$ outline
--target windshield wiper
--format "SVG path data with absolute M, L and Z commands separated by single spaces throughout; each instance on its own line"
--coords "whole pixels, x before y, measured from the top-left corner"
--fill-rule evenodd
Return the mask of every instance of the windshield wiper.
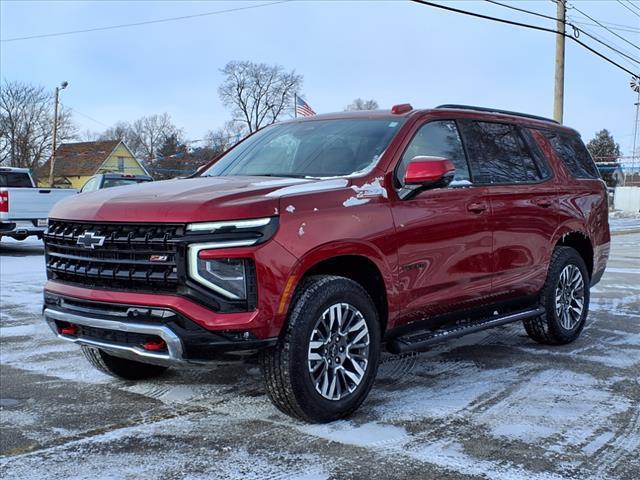
M 260 176 L 273 177 L 294 178 L 308 178 L 306 177 L 308 176 L 299 174 L 277 173 L 263 173 L 259 174 L 255 174 L 251 176 Z

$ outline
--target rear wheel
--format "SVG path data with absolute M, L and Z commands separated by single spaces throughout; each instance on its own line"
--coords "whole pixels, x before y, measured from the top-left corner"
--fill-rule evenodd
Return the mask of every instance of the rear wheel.
M 90 362 L 93 367 L 106 374 L 119 378 L 129 380 L 141 380 L 156 377 L 162 374 L 166 371 L 167 367 L 163 366 L 148 364 L 118 357 L 109 354 L 103 350 L 94 347 L 82 346 L 81 349 L 86 359 Z
M 530 337 L 540 343 L 554 345 L 570 343 L 578 337 L 584 327 L 588 311 L 590 295 L 589 286 L 589 277 L 586 266 L 581 256 L 573 249 L 569 247 L 559 247 L 554 250 L 552 257 L 546 282 L 541 297 L 541 304 L 545 309 L 545 313 L 540 317 L 524 320 L 525 329 Z
M 263 353 L 261 362 L 268 395 L 277 408 L 289 415 L 306 421 L 317 422 L 328 422 L 347 416 L 357 409 L 369 393 L 377 372 L 380 346 L 380 330 L 377 311 L 368 293 L 357 283 L 347 278 L 332 276 L 316 276 L 305 280 L 295 298 L 284 334 L 277 346 Z

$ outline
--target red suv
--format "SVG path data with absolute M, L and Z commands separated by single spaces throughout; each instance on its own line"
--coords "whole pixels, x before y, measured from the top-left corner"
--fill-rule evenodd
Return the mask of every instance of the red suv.
M 347 416 L 360 405 L 373 385 L 382 349 L 395 353 L 424 350 L 435 343 L 510 322 L 522 321 L 530 338 L 544 344 L 563 344 L 576 340 L 586 323 L 590 288 L 601 279 L 608 256 L 610 240 L 605 186 L 578 133 L 551 120 L 524 114 L 457 105 L 417 111 L 405 103 L 388 111 L 352 112 L 298 119 L 268 126 L 248 137 L 194 178 L 107 189 L 65 200 L 53 208 L 45 237 L 47 276 L 44 316 L 58 337 L 78 344 L 94 367 L 126 380 L 159 376 L 168 366 L 193 366 L 258 354 L 271 400 L 283 412 L 306 421 L 323 422 Z

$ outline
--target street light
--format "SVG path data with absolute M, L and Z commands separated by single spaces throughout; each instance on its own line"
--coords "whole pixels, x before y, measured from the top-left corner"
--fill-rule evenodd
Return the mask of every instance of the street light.
M 54 184 L 54 171 L 55 157 L 57 145 L 56 146 L 57 140 L 58 114 L 59 95 L 59 91 L 65 89 L 68 85 L 68 81 L 63 81 L 60 85 L 55 88 L 54 118 L 53 127 L 52 154 L 50 163 L 49 184 L 52 188 Z

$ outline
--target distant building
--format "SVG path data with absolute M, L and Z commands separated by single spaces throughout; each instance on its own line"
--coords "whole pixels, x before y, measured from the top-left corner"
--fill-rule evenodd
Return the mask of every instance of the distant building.
M 149 175 L 146 169 L 136 158 L 124 142 L 117 140 L 111 141 L 99 141 L 62 144 L 57 148 L 54 167 L 54 186 L 66 188 L 81 188 L 91 176 L 100 173 L 116 172 L 120 173 Z M 50 167 L 50 159 L 36 171 L 39 186 L 48 186 Z

